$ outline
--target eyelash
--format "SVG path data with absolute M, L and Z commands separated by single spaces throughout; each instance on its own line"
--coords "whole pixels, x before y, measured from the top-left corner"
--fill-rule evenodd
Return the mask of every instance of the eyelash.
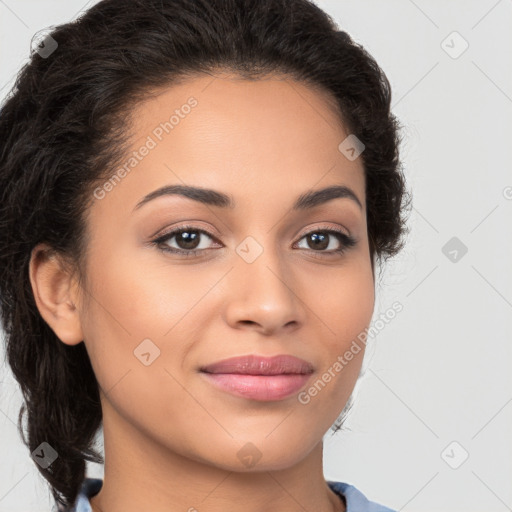
M 187 250 L 171 248 L 163 244 L 181 233 L 189 231 L 197 232 L 206 235 L 216 242 L 216 237 L 204 230 L 193 226 L 185 225 L 163 234 L 151 242 L 154 245 L 164 252 L 181 255 L 185 257 L 194 257 L 210 249 L 195 249 Z M 357 243 L 355 239 L 339 230 L 331 228 L 323 228 L 321 227 L 303 234 L 299 240 L 301 240 L 309 235 L 317 233 L 326 233 L 330 235 L 336 235 L 341 245 L 339 249 L 328 251 L 319 251 L 309 250 L 314 253 L 320 253 L 320 258 L 336 255 L 340 255 L 352 247 Z

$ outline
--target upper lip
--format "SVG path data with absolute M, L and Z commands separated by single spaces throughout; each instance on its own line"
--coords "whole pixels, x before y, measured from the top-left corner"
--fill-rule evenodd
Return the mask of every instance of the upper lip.
M 254 355 L 250 355 L 235 357 L 219 361 L 200 368 L 201 371 L 208 373 L 222 373 L 256 375 L 304 374 L 312 373 L 314 369 L 311 363 L 291 355 L 282 354 L 271 357 Z

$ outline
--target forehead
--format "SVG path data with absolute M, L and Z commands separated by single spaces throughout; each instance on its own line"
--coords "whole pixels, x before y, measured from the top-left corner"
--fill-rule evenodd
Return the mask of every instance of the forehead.
M 131 131 L 132 135 L 131 149 L 137 156 L 126 155 L 125 165 L 131 157 L 131 164 L 125 167 L 125 176 L 108 195 L 109 203 L 117 202 L 118 207 L 135 207 L 142 196 L 163 185 L 194 185 L 223 191 L 238 199 L 237 204 L 244 204 L 263 197 L 286 203 L 285 196 L 295 199 L 306 190 L 320 188 L 334 184 L 350 185 L 364 205 L 364 173 L 361 159 L 349 160 L 337 148 L 349 134 L 345 131 L 332 98 L 321 92 L 287 77 L 268 77 L 256 80 L 247 80 L 228 74 L 195 76 L 159 91 L 143 102 L 133 106 Z

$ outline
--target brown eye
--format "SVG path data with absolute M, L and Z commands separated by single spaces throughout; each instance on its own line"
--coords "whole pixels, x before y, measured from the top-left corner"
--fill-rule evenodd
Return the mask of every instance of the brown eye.
M 169 252 L 189 256 L 196 255 L 211 248 L 207 239 L 216 240 L 211 234 L 201 229 L 189 226 L 184 226 L 166 233 L 152 242 L 159 247 L 165 252 Z
M 155 245 L 163 251 L 166 252 L 184 256 L 195 256 L 205 252 L 213 248 L 207 239 L 218 242 L 214 236 L 205 230 L 190 226 L 183 226 L 162 235 L 151 243 Z M 339 255 L 356 244 L 356 240 L 350 236 L 340 231 L 331 228 L 327 229 L 318 229 L 305 234 L 300 240 L 306 240 L 306 246 L 298 247 L 326 257 Z
M 197 248 L 200 241 L 201 235 L 198 231 L 188 230 L 181 230 L 172 237 L 176 239 L 176 243 L 180 249 L 188 250 L 192 250 Z
M 307 241 L 308 245 L 311 249 L 319 250 L 323 250 L 328 248 L 330 240 L 333 237 L 329 234 L 324 232 L 317 232 L 315 233 L 309 234 L 305 237 Z
M 307 247 L 299 247 L 302 249 L 308 249 L 315 252 L 330 254 L 339 254 L 356 244 L 356 240 L 340 231 L 331 229 L 318 229 L 308 233 L 301 238 L 306 240 Z M 332 240 L 337 240 L 337 244 Z

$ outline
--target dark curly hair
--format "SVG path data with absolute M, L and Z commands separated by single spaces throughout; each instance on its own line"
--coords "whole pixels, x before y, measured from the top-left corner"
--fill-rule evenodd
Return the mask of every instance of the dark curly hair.
M 391 84 L 373 58 L 311 0 L 102 0 L 73 21 L 53 28 L 49 33 L 58 46 L 49 56 L 35 50 L 20 72 L 0 110 L 0 302 L 8 362 L 21 388 L 24 401 L 17 420 L 22 439 L 31 452 L 46 441 L 59 453 L 50 469 L 37 468 L 49 483 L 58 507 L 68 507 L 74 502 L 85 474 L 86 461 L 104 462 L 102 455 L 94 449 L 94 439 L 103 419 L 98 386 L 84 343 L 72 346 L 62 343 L 38 312 L 29 279 L 29 264 L 33 247 L 42 242 L 64 258 L 83 283 L 87 250 L 86 213 L 93 201 L 93 188 L 107 179 L 125 156 L 130 142 L 130 113 L 135 103 L 194 74 L 229 70 L 250 81 L 278 72 L 324 92 L 331 101 L 348 133 L 356 135 L 366 146 L 361 156 L 365 170 L 367 223 L 372 269 L 375 257 L 381 261 L 397 254 L 404 245 L 408 196 L 399 158 L 399 123 L 390 110 Z M 22 428 L 25 411 L 27 416 L 27 441 Z

